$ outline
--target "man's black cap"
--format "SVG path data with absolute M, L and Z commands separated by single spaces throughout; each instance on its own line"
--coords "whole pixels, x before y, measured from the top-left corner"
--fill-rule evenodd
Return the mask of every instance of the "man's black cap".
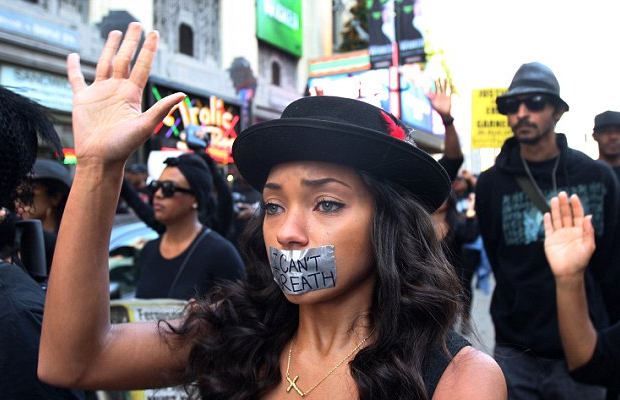
M 597 115 L 594 121 L 595 122 L 593 130 L 596 132 L 602 128 L 608 126 L 620 126 L 620 112 L 614 111 L 606 111 Z

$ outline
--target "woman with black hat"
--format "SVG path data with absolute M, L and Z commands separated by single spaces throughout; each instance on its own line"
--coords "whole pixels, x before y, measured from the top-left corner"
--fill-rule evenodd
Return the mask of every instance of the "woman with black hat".
M 156 32 L 147 34 L 133 71 L 129 75 L 128 66 L 141 34 L 140 24 L 131 24 L 116 57 L 121 32 L 112 32 L 98 65 L 94 84 L 86 87 L 76 54 L 68 57 L 69 78 L 74 89 L 76 150 L 81 158 L 74 185 L 81 188 L 72 193 L 67 210 L 79 224 L 62 228 L 60 240 L 65 244 L 76 242 L 80 245 L 63 247 L 51 277 L 40 356 L 40 376 L 46 381 L 92 387 L 129 388 L 190 383 L 203 398 L 239 399 L 312 398 L 505 399 L 504 379 L 496 363 L 452 331 L 460 314 L 458 279 L 443 255 L 429 214 L 443 202 L 451 187 L 445 171 L 428 155 L 407 141 L 407 133 L 396 118 L 366 103 L 334 97 L 300 99 L 287 107 L 280 119 L 250 127 L 239 136 L 232 152 L 241 175 L 263 192 L 262 216 L 253 221 L 244 246 L 248 260 L 248 284 L 225 286 L 207 302 L 192 302 L 184 319 L 166 324 L 132 324 L 109 326 L 104 234 L 110 228 L 125 159 L 141 144 L 173 105 L 182 100 L 183 94 L 170 95 L 142 114 L 139 106 L 157 42 Z M 96 259 L 83 268 L 75 268 L 74 259 L 96 253 Z M 77 286 L 85 293 L 80 302 L 72 302 L 67 293 Z M 114 123 L 95 104 L 109 104 Z M 84 213 L 84 204 L 95 204 L 97 212 Z M 83 226 L 98 226 L 96 235 Z
M 68 169 L 58 161 L 47 159 L 36 159 L 32 173 L 27 179 L 28 184 L 32 186 L 32 202 L 17 202 L 16 208 L 22 220 L 40 220 L 43 231 L 47 268 L 49 273 L 53 259 L 57 236 L 66 203 L 71 186 L 71 175 Z
M 200 222 L 200 213 L 208 214 L 209 207 L 213 206 L 210 201 L 210 194 L 213 184 L 208 166 L 200 156 L 190 153 L 175 157 L 167 158 L 164 162 L 166 166 L 158 180 L 150 182 L 149 187 L 153 196 L 153 207 L 155 220 L 165 226 L 165 230 L 160 237 L 146 244 L 140 253 L 137 263 L 140 267 L 140 274 L 136 290 L 136 298 L 174 298 L 187 300 L 198 297 L 204 297 L 217 280 L 237 280 L 245 278 L 243 261 L 232 243 Z

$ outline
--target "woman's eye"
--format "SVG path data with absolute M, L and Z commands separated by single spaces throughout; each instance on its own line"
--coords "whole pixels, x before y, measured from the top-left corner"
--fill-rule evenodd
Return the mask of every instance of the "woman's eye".
M 277 214 L 282 208 L 282 207 L 274 203 L 266 203 L 262 206 L 265 211 L 266 214 L 271 215 Z
M 345 204 L 337 202 L 326 200 L 321 200 L 317 205 L 315 209 L 315 210 L 327 213 L 331 213 L 336 212 L 343 208 Z

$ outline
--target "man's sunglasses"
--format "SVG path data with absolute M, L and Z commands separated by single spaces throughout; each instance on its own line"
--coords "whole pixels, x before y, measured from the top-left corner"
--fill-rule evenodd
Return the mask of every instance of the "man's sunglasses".
M 175 182 L 166 180 L 167 181 L 163 181 L 154 180 L 149 183 L 148 187 L 150 192 L 154 194 L 161 188 L 164 197 L 169 198 L 173 196 L 177 192 L 181 192 L 185 193 L 194 194 L 193 190 L 186 188 L 178 187 Z
M 529 97 L 525 98 L 510 98 L 498 103 L 497 106 L 498 112 L 504 115 L 517 113 L 521 104 L 525 104 L 527 108 L 531 111 L 536 112 L 542 111 L 545 107 L 550 101 L 550 100 L 547 96 L 539 95 Z

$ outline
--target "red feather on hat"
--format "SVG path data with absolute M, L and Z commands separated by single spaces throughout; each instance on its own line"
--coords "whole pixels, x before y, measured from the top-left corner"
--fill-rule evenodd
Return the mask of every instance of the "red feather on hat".
M 385 120 L 387 124 L 388 132 L 389 135 L 396 138 L 401 140 L 405 140 L 405 136 L 406 136 L 405 132 L 402 127 L 395 123 L 395 121 L 386 113 L 382 111 L 381 110 L 381 115 Z

